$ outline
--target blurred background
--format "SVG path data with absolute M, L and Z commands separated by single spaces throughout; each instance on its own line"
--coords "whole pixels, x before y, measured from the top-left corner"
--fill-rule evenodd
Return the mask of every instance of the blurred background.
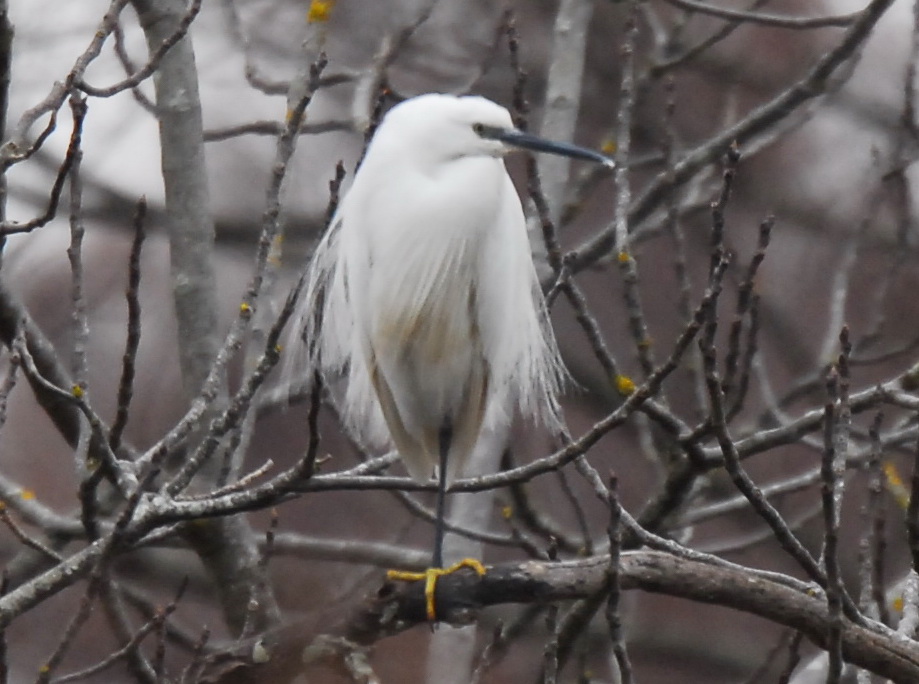
M 629 16 L 636 24 L 628 186 L 635 202 L 679 161 L 800 84 L 844 39 L 866 1 L 718 3 L 720 7 L 788 18 L 788 23 L 734 22 L 659 0 L 640 4 L 594 0 L 328 2 L 329 16 L 308 24 L 305 0 L 222 0 L 204 3 L 191 28 L 202 103 L 221 325 L 229 327 L 251 274 L 276 147 L 276 123 L 285 120 L 287 86 L 322 49 L 328 56 L 324 85 L 312 100 L 282 194 L 284 233 L 281 279 L 273 295 L 280 302 L 322 232 L 336 163 L 344 162 L 346 190 L 378 107 L 429 91 L 483 94 L 522 116 L 530 130 L 610 151 L 621 141 L 623 45 Z M 721 343 L 733 318 L 737 291 L 766 217 L 775 217 L 767 253 L 755 281 L 758 326 L 748 394 L 732 424 L 738 436 L 750 435 L 825 404 L 825 370 L 839 352 L 839 329 L 848 323 L 854 341 L 852 391 L 895 377 L 915 363 L 919 308 L 913 160 L 916 156 L 914 6 L 897 0 L 808 100 L 744 135 L 726 218 L 724 245 L 734 256 L 721 314 Z M 86 301 L 90 318 L 89 361 L 93 406 L 111 421 L 125 337 L 127 270 L 135 203 L 147 197 L 149 235 L 142 256 L 142 331 L 135 392 L 126 439 L 141 450 L 159 440 L 188 407 L 179 368 L 157 121 L 147 108 L 155 93 L 149 78 L 135 91 L 89 100 L 83 136 Z M 630 291 L 609 248 L 574 275 L 620 374 L 641 383 L 643 352 L 663 362 L 707 284 L 713 201 L 721 190 L 725 144 L 630 225 L 638 282 Z M 292 535 L 271 560 L 270 572 L 285 619 L 293 622 L 347 609 L 381 582 L 378 564 L 340 560 L 314 550 L 309 541 L 382 542 L 428 553 L 432 529 L 391 492 L 358 491 L 308 494 L 277 508 L 278 530 Z M 737 611 L 631 591 L 622 609 L 636 678 L 643 683 L 775 681 L 785 662 L 786 628 Z M 9 0 L 9 16 L 15 31 L 7 131 L 62 79 L 88 44 L 109 4 L 100 0 Z M 699 477 L 653 531 L 748 566 L 801 575 L 758 517 L 745 508 L 697 519 L 686 513 L 738 495 L 717 468 Z M 68 219 L 65 211 L 45 227 L 7 240 L 0 274 L 66 359 L 72 344 Z M 0 436 L 0 470 L 59 514 L 71 515 L 78 504 L 71 452 L 23 384 L 10 395 Z M 228 639 L 210 580 L 192 551 L 176 546 L 134 553 L 118 560 L 118 573 L 152 602 L 167 600 L 185 575 L 192 581 L 174 617 L 177 631 L 193 636 L 206 622 L 215 640 Z M 587 460 L 602 474 L 617 472 L 624 507 L 637 517 L 662 491 L 675 450 L 646 417 L 638 415 L 592 448 Z M 544 169 L 539 167 L 563 251 L 587 249 L 612 223 L 623 186 L 581 164 Z M 571 379 L 564 403 L 568 428 L 575 438 L 623 401 L 567 299 L 559 295 L 551 312 Z M 524 607 L 509 606 L 484 612 L 477 632 L 464 632 L 473 664 L 498 624 L 519 625 L 520 635 L 480 681 L 540 681 L 552 626 L 543 612 L 520 619 Z M 528 501 L 570 539 L 605 544 L 607 513 L 585 480 L 570 469 L 527 484 Z M 42 149 L 8 171 L 7 218 L 22 221 L 42 212 L 71 135 L 66 106 Z M 12 681 L 28 681 L 60 638 L 54 628 L 76 609 L 82 593 L 76 585 L 24 615 L 9 628 Z M 266 405 L 245 458 L 253 469 L 269 458 L 284 467 L 301 457 L 307 441 L 306 404 Z M 377 644 L 371 662 L 383 682 L 452 681 L 431 674 L 428 645 L 451 630 L 415 629 Z M 576 640 L 559 682 L 617 682 L 602 614 Z M 747 469 L 762 486 L 791 479 L 819 465 L 819 451 L 803 439 L 749 459 Z M 857 586 L 867 474 L 855 467 L 847 479 L 841 555 L 846 580 Z M 778 495 L 773 502 L 807 547 L 818 555 L 822 542 L 818 480 L 807 488 Z M 707 415 L 696 353 L 689 354 L 659 397 L 691 427 Z M 332 410 L 321 412 L 323 469 L 349 467 L 365 456 L 341 434 Z M 887 580 L 892 588 L 910 565 L 902 533 L 903 507 L 887 494 Z M 477 504 L 491 528 L 506 534 L 516 526 L 546 550 L 552 543 L 500 511 L 521 503 L 503 490 Z M 518 463 L 553 452 L 556 439 L 521 421 L 509 456 Z M 107 632 L 87 630 L 65 661 L 72 670 L 95 662 L 117 647 Z M 123 79 L 126 70 L 111 38 L 85 75 L 99 87 Z M 120 43 L 135 68 L 146 62 L 145 38 L 130 6 L 122 12 Z M 639 341 L 629 327 L 628 293 L 637 293 L 649 337 Z M 908 478 L 912 444 L 891 442 L 888 461 Z M 526 558 L 525 548 L 484 546 L 487 563 Z M 507 160 L 522 197 L 528 194 L 526 159 Z M 539 222 L 532 222 L 533 251 L 550 286 Z M 4 560 L 16 558 L 21 543 L 5 530 L 0 535 Z M 871 413 L 856 417 L 853 439 L 863 448 Z M 793 18 L 842 17 L 834 26 L 795 25 Z M 257 535 L 270 525 L 266 511 L 250 515 Z M 585 553 L 561 544 L 561 558 Z M 241 359 L 235 363 L 231 385 L 245 368 Z M 527 106 L 522 112 L 514 90 L 521 87 Z M 100 681 L 134 681 L 108 672 Z

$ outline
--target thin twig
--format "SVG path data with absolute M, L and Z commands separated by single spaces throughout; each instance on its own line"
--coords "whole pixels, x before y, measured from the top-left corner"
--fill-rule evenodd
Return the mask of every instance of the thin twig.
M 185 37 L 201 8 L 202 0 L 191 0 L 186 12 L 180 19 L 171 35 L 168 35 L 150 55 L 146 64 L 128 77 L 119 82 L 107 87 L 95 87 L 87 83 L 83 78 L 82 73 L 74 77 L 73 86 L 93 97 L 107 98 L 117 94 L 127 89 L 134 89 L 141 83 L 155 74 L 159 69 L 164 57 L 177 43 Z
M 631 664 L 624 639 L 620 611 L 621 588 L 619 581 L 619 566 L 622 537 L 620 526 L 620 503 L 618 497 L 617 479 L 614 474 L 610 476 L 608 485 L 609 497 L 608 503 L 609 509 L 608 537 L 609 541 L 609 594 L 607 598 L 606 617 L 613 646 L 613 651 L 619 670 L 619 681 L 623 684 L 631 684 L 633 678 Z
M 127 311 L 128 316 L 125 349 L 122 359 L 122 369 L 117 392 L 117 404 L 116 415 L 109 433 L 109 442 L 113 451 L 117 451 L 128 421 L 130 404 L 132 397 L 137 357 L 141 336 L 140 282 L 141 276 L 140 260 L 142 247 L 145 239 L 145 222 L 147 205 L 146 198 L 142 197 L 137 204 L 133 221 L 134 235 L 129 258 L 128 279 L 128 287 L 126 291 Z
M 670 4 L 690 12 L 695 12 L 727 20 L 790 29 L 809 29 L 829 27 L 848 27 L 860 16 L 860 12 L 832 16 L 803 17 L 775 15 L 720 7 L 695 0 L 665 0 Z
M 827 381 L 829 398 L 825 406 L 824 439 L 824 450 L 821 462 L 821 496 L 824 530 L 823 564 L 826 572 L 826 595 L 828 610 L 827 651 L 828 655 L 827 684 L 838 684 L 842 673 L 843 662 L 841 638 L 842 602 L 842 588 L 838 553 L 839 537 L 839 502 L 836 497 L 839 489 L 837 474 L 839 455 L 836 448 L 836 434 L 839 422 L 836 412 L 836 403 L 838 399 L 838 375 L 834 368 Z
M 73 100 L 83 104 L 75 104 L 73 111 L 73 126 L 69 144 L 63 160 L 59 168 L 48 196 L 48 204 L 43 214 L 25 222 L 11 221 L 7 220 L 0 223 L 0 237 L 15 234 L 26 233 L 46 225 L 56 217 L 59 204 L 64 185 L 78 159 L 82 154 L 80 147 L 82 135 L 82 130 L 86 112 L 85 101 Z
M 871 33 L 872 29 L 893 3 L 893 0 L 873 0 L 858 16 L 835 47 L 825 52 L 805 76 L 734 125 L 725 127 L 714 136 L 691 151 L 664 173 L 655 178 L 632 204 L 629 213 L 629 226 L 633 231 L 658 208 L 663 199 L 676 187 L 683 184 L 718 157 L 727 146 L 734 142 L 743 145 L 753 140 L 759 135 L 772 129 L 808 101 L 826 92 L 831 79 L 849 60 L 857 55 L 859 48 Z M 578 272 L 591 266 L 609 254 L 616 244 L 615 226 L 607 228 L 576 249 L 572 264 L 573 271 Z

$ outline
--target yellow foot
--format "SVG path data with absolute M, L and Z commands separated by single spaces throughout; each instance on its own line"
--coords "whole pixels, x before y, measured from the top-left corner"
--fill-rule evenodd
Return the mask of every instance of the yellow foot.
M 394 581 L 419 581 L 424 580 L 425 584 L 426 613 L 428 621 L 436 621 L 435 592 L 436 584 L 439 577 L 455 572 L 463 568 L 471 568 L 480 576 L 486 575 L 485 566 L 478 560 L 467 558 L 447 568 L 429 568 L 423 572 L 413 572 L 393 570 L 387 571 L 387 579 Z

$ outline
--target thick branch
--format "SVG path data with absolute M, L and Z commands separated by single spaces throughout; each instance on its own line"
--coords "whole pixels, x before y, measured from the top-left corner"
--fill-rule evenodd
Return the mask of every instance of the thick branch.
M 182 35 L 192 17 L 181 0 L 132 0 L 144 31 L 152 61 L 161 56 L 156 79 L 156 98 L 170 245 L 172 285 L 177 317 L 181 370 L 187 397 L 192 398 L 200 392 L 211 375 L 220 347 L 213 251 L 214 247 L 214 227 L 211 215 L 205 158 L 202 116 L 194 51 L 189 35 Z M 235 633 L 241 633 L 247 623 L 263 627 L 276 621 L 279 611 L 263 568 L 259 565 L 256 542 L 245 518 L 237 517 L 206 524 L 206 535 L 192 527 L 187 538 L 215 580 L 227 622 Z M 197 486 L 204 491 L 220 477 L 220 464 L 213 460 L 198 475 Z M 250 615 L 250 605 L 256 610 Z
M 731 608 L 759 616 L 802 632 L 817 645 L 823 647 L 829 623 L 826 601 L 819 591 L 791 583 L 781 583 L 738 567 L 718 566 L 661 552 L 644 550 L 621 554 L 619 579 L 622 590 L 643 590 Z M 329 616 L 320 616 L 313 625 L 297 624 L 260 638 L 259 644 L 267 649 L 267 662 L 254 663 L 252 644 L 242 644 L 233 654 L 227 653 L 213 662 L 208 681 L 235 682 L 280 681 L 304 671 L 301 659 L 304 649 L 332 640 L 356 653 L 384 638 L 425 622 L 425 604 L 422 581 L 408 584 L 386 584 L 347 619 L 328 630 Z M 443 619 L 455 624 L 470 623 L 481 608 L 508 603 L 542 603 L 585 598 L 603 590 L 608 581 L 608 557 L 601 556 L 583 560 L 564 562 L 528 562 L 490 567 L 483 578 L 465 570 L 443 577 L 437 584 L 437 607 Z M 845 660 L 901 684 L 919 681 L 919 644 L 901 639 L 885 627 L 868 628 L 843 620 L 841 639 Z M 255 649 L 261 657 L 266 651 Z
M 202 116 L 194 54 L 190 38 L 186 35 L 175 43 L 162 58 L 156 83 L 156 102 L 159 121 L 162 163 L 170 243 L 171 273 L 179 332 L 182 373 L 188 398 L 194 397 L 200 389 L 217 354 L 219 341 L 213 256 L 214 228 L 211 216 L 204 148 Z M 154 54 L 175 35 L 185 14 L 185 5 L 180 1 L 152 2 L 148 0 L 135 0 L 133 4 L 145 34 L 150 53 Z

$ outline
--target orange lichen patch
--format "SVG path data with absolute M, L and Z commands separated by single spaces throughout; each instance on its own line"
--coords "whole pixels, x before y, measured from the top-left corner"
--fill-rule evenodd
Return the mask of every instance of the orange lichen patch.
M 908 508 L 910 496 L 908 489 L 893 462 L 888 461 L 883 464 L 883 470 L 887 483 L 887 488 L 897 503 L 904 509 Z
M 329 20 L 333 8 L 335 4 L 335 0 L 312 0 L 308 12 L 307 18 L 309 23 L 324 22 Z
M 625 396 L 631 395 L 636 390 L 636 386 L 633 380 L 627 376 L 623 375 L 618 375 L 615 379 L 616 388 L 619 393 Z

